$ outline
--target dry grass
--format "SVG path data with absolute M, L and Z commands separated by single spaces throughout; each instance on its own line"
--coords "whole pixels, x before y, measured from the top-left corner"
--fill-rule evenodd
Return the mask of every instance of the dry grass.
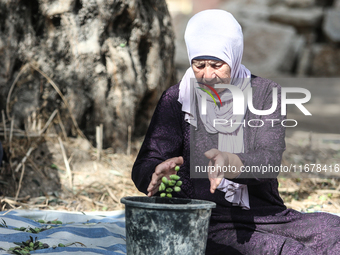
M 9 162 L 1 169 L 0 182 L 0 187 L 3 194 L 0 198 L 1 210 L 22 209 L 31 209 L 36 208 L 54 210 L 77 211 L 107 211 L 123 209 L 124 205 L 119 202 L 122 197 L 144 195 L 137 190 L 131 179 L 131 169 L 135 159 L 135 155 L 115 154 L 111 148 L 102 151 L 100 160 L 96 149 L 84 138 L 68 138 L 62 141 L 65 154 L 62 153 L 60 138 L 50 130 L 42 134 L 34 136 L 32 132 L 17 131 L 10 142 L 8 138 L 3 144 L 6 151 L 11 151 Z M 339 180 L 334 178 L 279 178 L 279 191 L 287 207 L 306 212 L 321 211 L 336 213 L 340 212 L 340 201 Z M 284 155 L 283 164 L 294 163 L 298 164 L 311 163 L 339 162 L 340 148 L 323 148 L 317 138 L 312 139 L 308 133 L 299 133 L 298 137 L 294 136 L 287 139 L 287 150 Z M 138 150 L 138 145 L 134 144 L 134 151 Z M 35 183 L 39 183 L 39 188 Z
M 22 182 L 16 184 L 17 187 L 16 194 L 20 186 L 22 186 L 19 194 L 28 194 L 20 197 L 3 196 L 1 199 L 1 206 L 2 210 L 13 209 L 30 209 L 34 208 L 54 210 L 79 211 L 107 211 L 123 209 L 124 207 L 120 202 L 121 197 L 144 195 L 137 190 L 130 177 L 132 165 L 134 161 L 134 156 L 130 156 L 111 153 L 111 149 L 103 151 L 100 162 L 96 158 L 96 153 L 94 149 L 89 152 L 81 151 L 89 154 L 89 160 L 78 161 L 74 159 L 73 144 L 64 141 L 64 144 L 67 149 L 69 157 L 72 176 L 72 187 L 69 181 L 69 175 L 66 169 L 64 162 L 57 158 L 52 162 L 45 162 L 53 167 L 49 170 L 59 173 L 60 190 L 51 191 L 48 187 L 52 181 L 43 180 L 44 174 L 39 178 L 31 164 L 27 163 L 26 171 Z M 35 179 L 39 179 L 39 183 L 47 187 L 41 187 L 40 191 L 45 189 L 45 195 L 37 196 L 30 195 L 31 188 L 27 185 L 30 181 L 26 182 L 26 186 L 21 184 L 26 178 L 30 178 L 30 175 L 35 175 Z M 58 147 L 57 143 L 53 144 L 50 137 L 49 143 Z M 21 173 L 15 173 L 13 170 L 12 175 L 17 176 Z M 42 162 L 36 162 L 36 165 L 42 165 Z M 80 149 L 74 148 L 78 153 Z

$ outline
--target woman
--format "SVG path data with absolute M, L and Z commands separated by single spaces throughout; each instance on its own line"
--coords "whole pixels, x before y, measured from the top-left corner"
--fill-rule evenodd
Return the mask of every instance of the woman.
M 150 196 L 156 195 L 162 177 L 176 173 L 175 166 L 181 166 L 178 174 L 183 182 L 182 189 L 178 196 L 188 198 L 209 200 L 215 202 L 217 207 L 213 209 L 210 223 L 206 254 L 340 254 L 339 231 L 340 222 L 338 217 L 323 213 L 303 214 L 286 208 L 279 195 L 276 175 L 242 172 L 241 169 L 248 166 L 279 166 L 285 146 L 285 129 L 280 123 L 286 117 L 281 115 L 280 86 L 272 81 L 252 75 L 248 69 L 241 64 L 243 49 L 243 37 L 241 27 L 230 13 L 220 10 L 206 10 L 195 15 L 188 23 L 185 35 L 189 59 L 191 65 L 179 84 L 173 86 L 163 93 L 152 119 L 143 144 L 133 167 L 132 178 L 139 190 Z M 271 114 L 258 116 L 249 111 L 250 104 L 245 106 L 243 114 L 233 115 L 233 106 L 232 93 L 227 89 L 219 88 L 217 84 L 230 84 L 247 94 L 252 89 L 252 104 L 255 109 L 262 110 L 271 109 L 273 102 L 273 90 L 278 92 L 278 100 L 276 110 Z M 217 171 L 208 173 L 209 178 L 200 178 L 202 173 L 196 176 L 196 169 L 207 165 L 214 166 L 232 166 L 236 171 Z M 247 124 L 254 120 L 262 120 L 265 125 Z M 228 120 L 216 126 L 216 120 Z

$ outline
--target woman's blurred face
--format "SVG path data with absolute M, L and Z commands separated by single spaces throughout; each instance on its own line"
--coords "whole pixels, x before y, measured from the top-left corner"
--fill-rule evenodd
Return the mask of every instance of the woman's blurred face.
M 196 78 L 198 82 L 210 85 L 218 84 L 230 84 L 231 69 L 230 68 L 228 64 L 223 61 L 211 60 L 206 59 L 208 60 L 193 60 L 192 63 L 192 67 Z M 217 92 L 225 90 L 223 89 L 218 89 Z

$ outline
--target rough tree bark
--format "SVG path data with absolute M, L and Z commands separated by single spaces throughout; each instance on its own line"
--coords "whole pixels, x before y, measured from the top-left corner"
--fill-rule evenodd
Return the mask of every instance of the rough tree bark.
M 144 134 L 156 103 L 162 91 L 175 83 L 173 31 L 165 0 L 4 0 L 0 0 L 0 109 L 7 109 L 9 119 L 14 116 L 16 125 L 22 128 L 28 116 L 35 110 L 45 119 L 56 109 L 60 109 L 67 132 L 74 134 L 73 125 L 65 105 L 61 97 L 42 74 L 46 74 L 58 86 L 65 97 L 70 109 L 80 128 L 90 140 L 94 140 L 95 126 L 104 123 L 104 147 L 113 147 L 118 151 L 125 151 L 128 134 L 128 126 L 131 126 L 135 136 Z M 8 105 L 5 103 L 12 87 Z

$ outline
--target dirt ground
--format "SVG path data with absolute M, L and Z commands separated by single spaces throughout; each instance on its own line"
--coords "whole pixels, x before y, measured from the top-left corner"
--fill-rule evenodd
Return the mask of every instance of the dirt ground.
M 72 211 L 107 211 L 123 209 L 124 205 L 120 204 L 120 199 L 125 196 L 133 196 L 144 195 L 136 189 L 131 179 L 131 169 L 142 140 L 135 141 L 132 145 L 131 155 L 114 153 L 112 148 L 104 150 L 100 153 L 100 158 L 97 150 L 85 139 L 68 138 L 63 140 L 51 136 L 36 138 L 13 138 L 12 142 L 2 142 L 6 152 L 11 150 L 11 156 L 1 169 L 0 181 L 1 201 L 1 210 L 20 209 L 46 209 Z M 336 213 L 340 213 L 340 182 L 335 172 L 330 176 L 326 176 L 321 172 L 314 171 L 312 178 L 297 173 L 290 176 L 279 176 L 279 191 L 287 207 L 306 212 L 322 211 Z M 282 164 L 287 167 L 292 164 L 298 166 L 307 164 L 334 165 L 340 162 L 340 135 L 313 133 L 300 131 L 287 133 L 286 142 L 287 148 L 284 154 Z M 66 153 L 63 154 L 62 146 Z

